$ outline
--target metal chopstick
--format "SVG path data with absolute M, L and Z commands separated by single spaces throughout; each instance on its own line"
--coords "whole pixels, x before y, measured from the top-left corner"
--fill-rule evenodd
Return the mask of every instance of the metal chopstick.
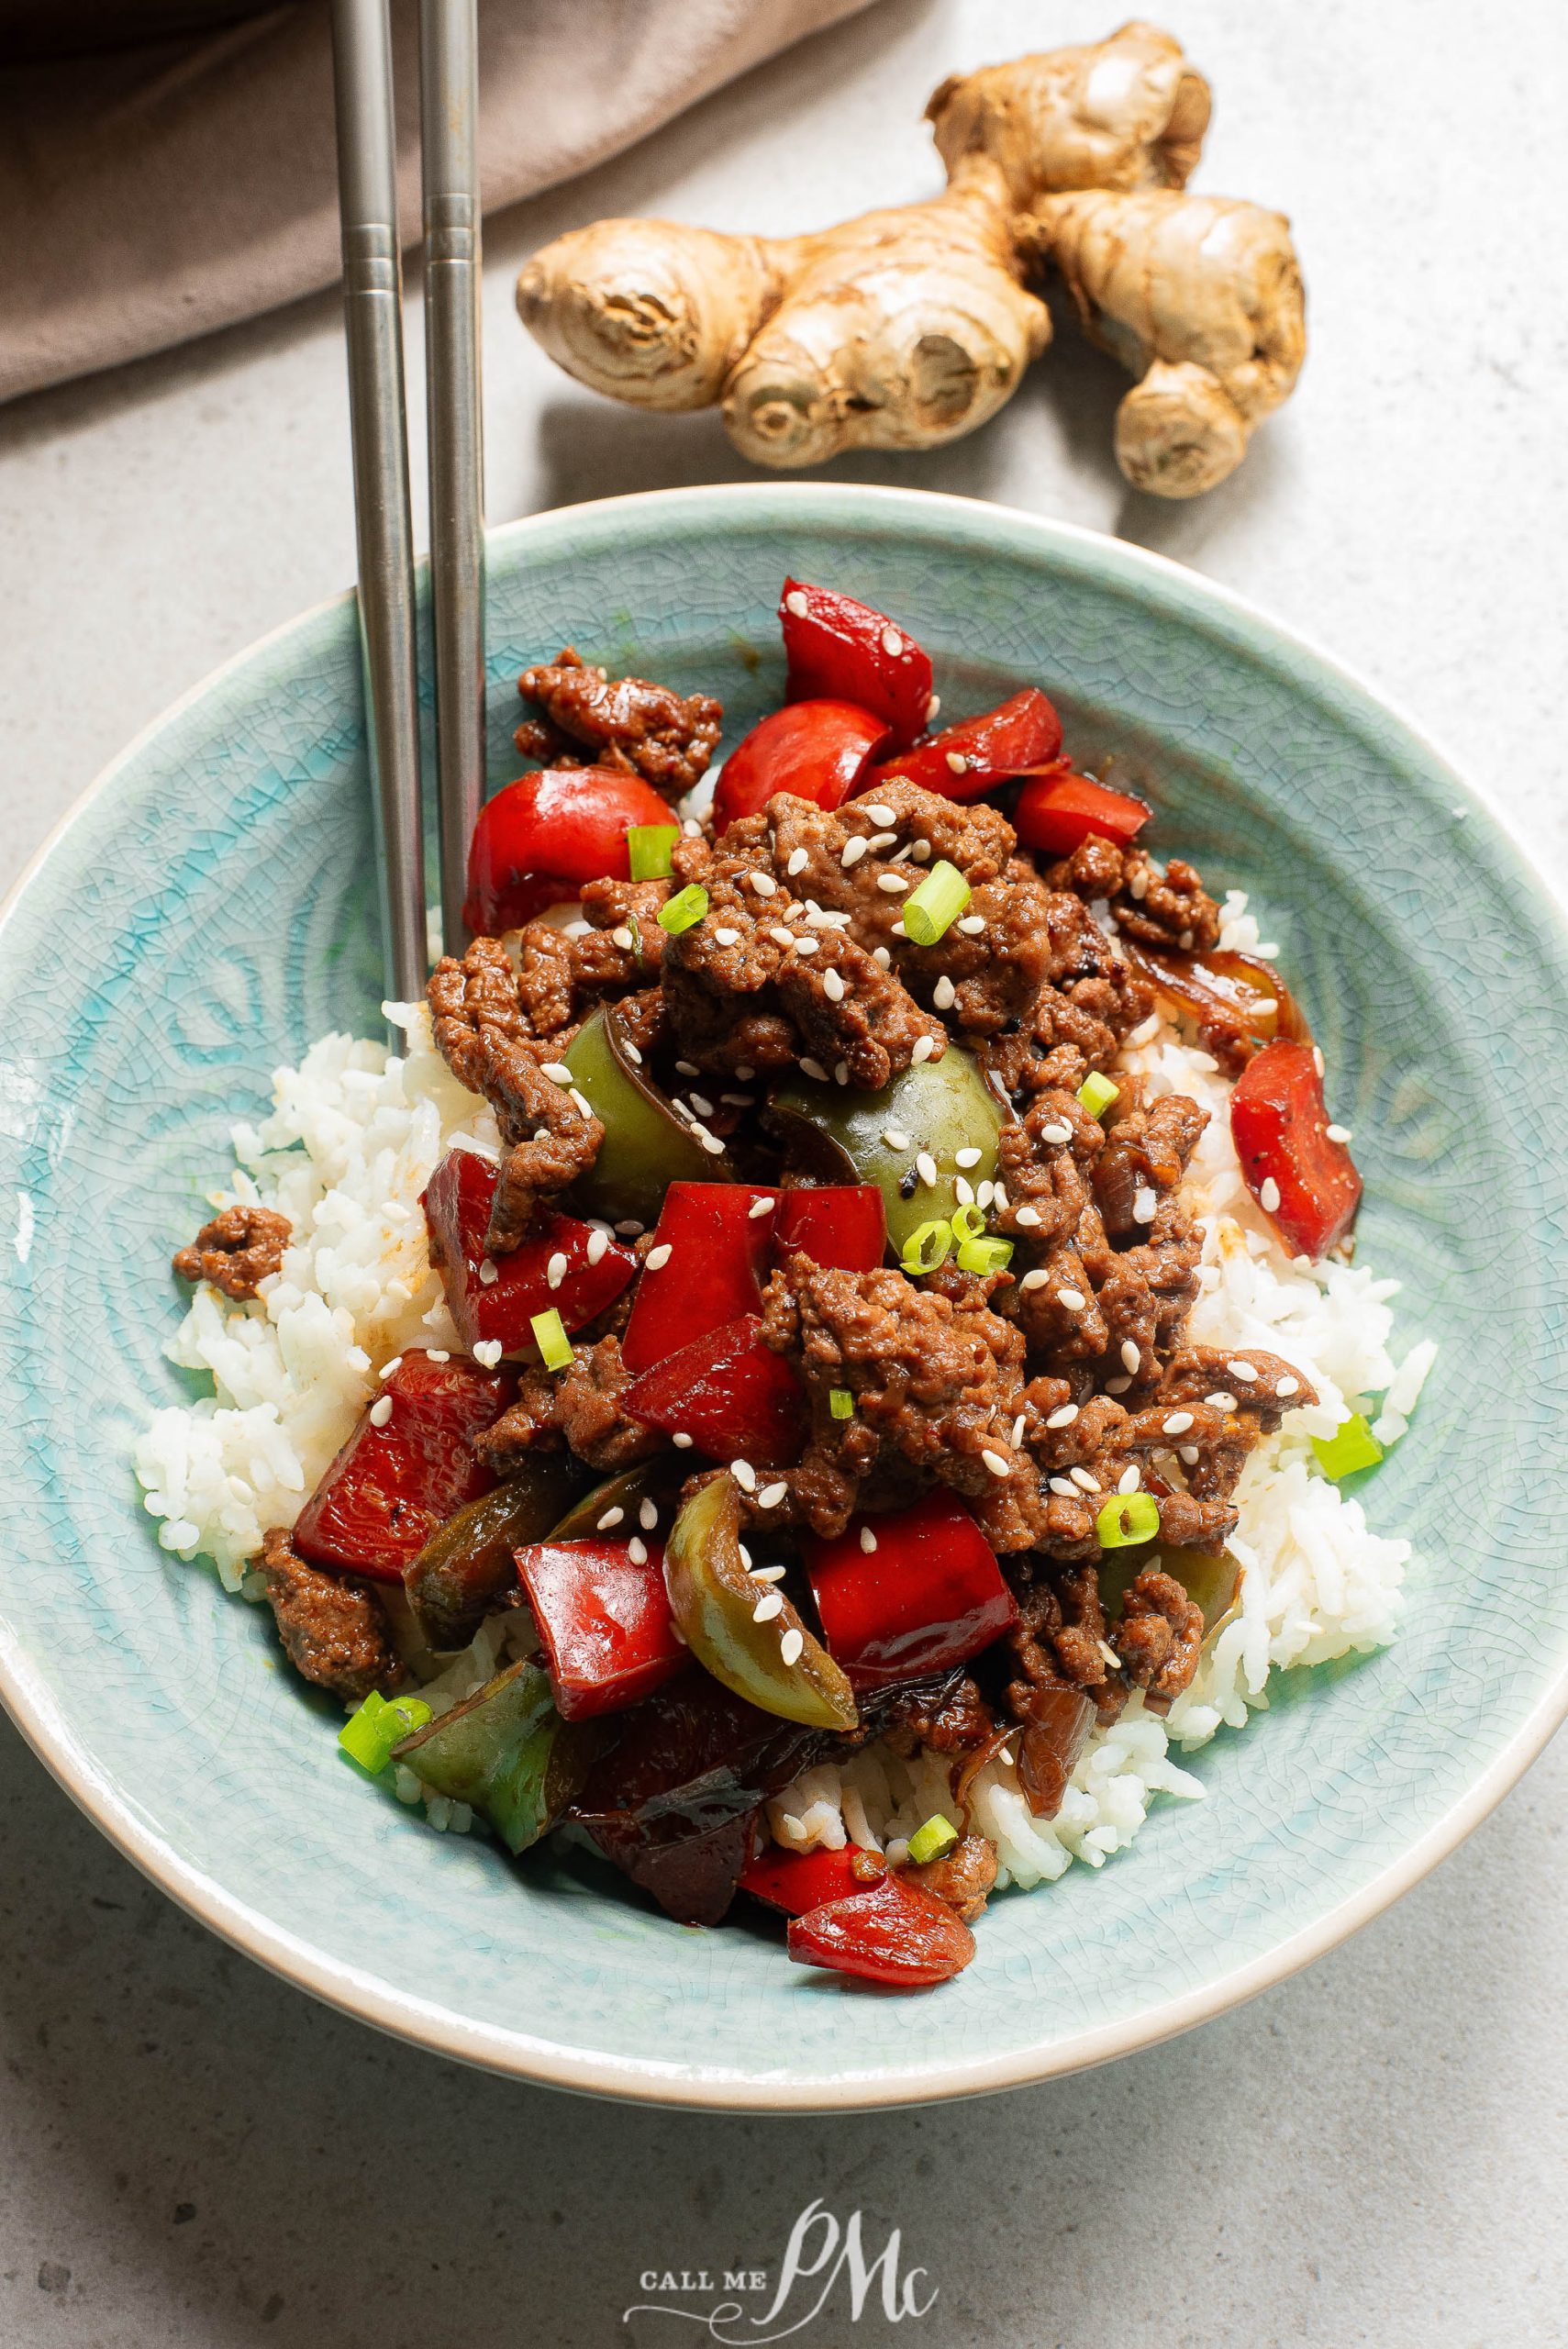
M 461 952 L 467 941 L 462 914 L 467 852 L 484 793 L 484 700 L 483 463 L 479 337 L 481 210 L 477 147 L 477 0 L 421 0 L 421 84 L 428 431 L 443 933 L 447 952 Z
M 359 605 L 378 843 L 386 985 L 394 999 L 416 1000 L 423 994 L 428 963 L 417 700 L 417 676 L 411 520 L 402 336 L 401 276 L 390 41 L 386 0 L 331 0 L 348 362 L 359 567 Z

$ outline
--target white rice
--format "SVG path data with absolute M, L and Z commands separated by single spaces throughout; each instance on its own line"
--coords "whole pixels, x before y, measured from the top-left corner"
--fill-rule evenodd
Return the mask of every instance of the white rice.
M 455 1082 L 434 1050 L 424 1005 L 384 1007 L 408 1041 L 406 1054 L 333 1034 L 275 1075 L 273 1114 L 234 1133 L 237 1170 L 229 1187 L 208 1195 L 215 1209 L 238 1199 L 276 1208 L 294 1227 L 282 1268 L 253 1302 L 236 1305 L 201 1286 L 168 1350 L 174 1363 L 212 1375 L 212 1397 L 158 1411 L 136 1448 L 135 1465 L 163 1546 L 183 1558 L 211 1557 L 227 1588 L 239 1590 L 267 1527 L 290 1526 L 373 1394 L 382 1368 L 409 1346 L 458 1346 L 439 1279 L 428 1265 L 419 1194 L 454 1141 L 493 1153 L 499 1141 L 491 1112 Z M 990 1765 L 971 1791 L 974 1822 L 998 1843 L 1001 1883 L 1029 1885 L 1057 1877 L 1077 1857 L 1095 1866 L 1132 1840 L 1157 1793 L 1200 1798 L 1202 1784 L 1173 1760 L 1265 1705 L 1269 1670 L 1372 1649 L 1391 1638 L 1409 1543 L 1371 1532 L 1360 1505 L 1322 1475 L 1310 1442 L 1383 1397 L 1374 1430 L 1385 1446 L 1402 1435 L 1437 1349 L 1420 1342 L 1396 1369 L 1387 1351 L 1395 1285 L 1361 1267 L 1291 1263 L 1246 1191 L 1229 1141 L 1226 1083 L 1212 1058 L 1161 1032 L 1123 1055 L 1154 1095 L 1181 1090 L 1215 1112 L 1195 1152 L 1184 1194 L 1205 1231 L 1201 1293 L 1189 1324 L 1194 1340 L 1228 1348 L 1266 1347 L 1295 1364 L 1321 1397 L 1251 1457 L 1236 1491 L 1240 1522 L 1229 1546 L 1245 1569 L 1238 1609 L 1211 1642 L 1195 1681 L 1162 1720 L 1134 1701 L 1115 1726 L 1090 1738 L 1056 1820 L 1034 1820 L 1008 1761 Z M 774 1837 L 795 1848 L 857 1842 L 894 1847 L 952 1799 L 947 1765 L 929 1754 L 906 1764 L 873 1745 L 843 1765 L 810 1769 L 768 1807 Z M 489 1626 L 473 1647 L 421 1694 L 439 1709 L 479 1686 L 500 1652 Z M 1224 905 L 1223 946 L 1273 959 L 1240 893 Z M 436 1797 L 426 1808 L 433 1825 L 462 1832 L 473 1823 L 465 1807 Z M 417 1801 L 418 1782 L 399 1769 L 395 1791 Z

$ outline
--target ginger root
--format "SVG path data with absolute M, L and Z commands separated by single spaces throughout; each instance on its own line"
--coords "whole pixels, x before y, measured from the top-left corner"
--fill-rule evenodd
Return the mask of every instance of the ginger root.
M 926 109 L 949 179 L 943 194 L 798 237 L 737 236 L 652 219 L 604 219 L 548 244 L 521 271 L 517 299 L 524 324 L 556 362 L 588 387 L 656 411 L 721 406 L 728 434 L 742 454 L 773 468 L 817 464 L 852 448 L 930 449 L 973 429 L 1002 406 L 1051 337 L 1051 313 L 1027 283 L 1031 267 L 1056 266 L 1086 329 L 1140 377 L 1118 410 L 1116 454 L 1129 480 L 1161 495 L 1187 496 L 1221 480 L 1241 460 L 1251 428 L 1291 390 L 1305 351 L 1300 280 L 1284 218 L 1252 206 L 1180 193 L 1198 157 L 1209 116 L 1209 87 L 1168 33 L 1136 20 L 1101 42 L 1032 56 L 944 81 Z
M 1102 189 L 1042 196 L 1018 226 L 1022 249 L 1056 264 L 1087 335 L 1140 378 L 1117 411 L 1116 454 L 1122 472 L 1137 488 L 1168 497 L 1192 496 L 1215 486 L 1240 464 L 1254 425 L 1283 402 L 1296 384 L 1306 351 L 1304 293 L 1284 216 L 1242 201 L 1153 190 L 1123 193 Z

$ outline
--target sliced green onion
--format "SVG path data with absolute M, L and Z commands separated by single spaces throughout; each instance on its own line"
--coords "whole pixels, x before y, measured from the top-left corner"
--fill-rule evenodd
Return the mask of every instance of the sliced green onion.
M 1097 1073 L 1092 1073 L 1079 1089 L 1077 1098 L 1092 1116 L 1098 1119 L 1119 1097 L 1120 1088 L 1108 1078 Z
M 1102 1549 L 1112 1549 L 1130 1546 L 1155 1539 L 1160 1530 L 1160 1511 L 1155 1497 L 1142 1491 L 1113 1497 L 1103 1505 L 1096 1516 L 1096 1531 Z
M 962 1270 L 986 1275 L 1007 1267 L 1013 1253 L 1013 1241 L 1004 1238 L 989 1236 L 964 1239 L 957 1251 L 956 1263 Z
M 960 1243 L 981 1237 L 985 1231 L 985 1219 L 983 1211 L 973 1203 L 959 1206 L 951 1219 L 951 1227 L 956 1239 Z
M 903 919 L 906 935 L 917 944 L 927 946 L 936 943 L 962 911 L 972 896 L 970 886 L 957 868 L 945 859 L 935 863 L 926 876 L 904 900 Z
M 680 835 L 679 826 L 629 826 L 627 834 L 630 877 L 635 882 L 668 877 L 673 872 L 673 849 Z
M 946 1259 L 951 1247 L 953 1235 L 951 1225 L 944 1221 L 930 1220 L 920 1224 L 906 1241 L 901 1257 L 903 1269 L 911 1275 L 936 1270 Z
M 907 1852 L 909 1859 L 917 1865 L 925 1865 L 958 1841 L 958 1830 L 944 1815 L 938 1813 L 927 1820 L 907 1841 Z
M 417 1698 L 400 1698 L 389 1702 L 373 1689 L 339 1733 L 338 1742 L 350 1757 L 370 1775 L 377 1775 L 386 1767 L 396 1743 L 432 1719 L 430 1707 Z
M 853 1415 L 853 1396 L 851 1390 L 840 1387 L 834 1387 L 829 1390 L 829 1408 L 831 1417 L 838 1420 L 846 1420 Z
M 1329 1439 L 1312 1438 L 1313 1449 L 1328 1477 L 1336 1480 L 1377 1464 L 1385 1454 L 1363 1415 L 1356 1414 L 1347 1418 Z
M 699 884 L 691 884 L 683 888 L 669 899 L 657 914 L 657 921 L 670 935 L 677 935 L 692 928 L 705 917 L 709 907 L 708 892 Z
M 557 1371 L 569 1368 L 573 1361 L 573 1350 L 558 1309 L 550 1308 L 531 1318 L 531 1330 L 545 1365 L 549 1370 Z

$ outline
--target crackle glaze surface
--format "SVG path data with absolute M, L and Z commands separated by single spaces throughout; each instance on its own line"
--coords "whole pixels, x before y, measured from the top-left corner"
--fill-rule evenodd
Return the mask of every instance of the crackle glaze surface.
M 1195 1757 L 1207 1800 L 1160 1808 L 1133 1851 L 1034 1894 L 994 1901 L 972 1970 L 918 2008 L 786 1966 L 773 1935 L 748 1924 L 705 1935 L 647 1915 L 586 1860 L 515 1873 L 489 1845 L 435 1837 L 339 1760 L 331 1709 L 280 1669 L 264 1620 L 159 1550 L 130 1477 L 128 1448 L 147 1408 L 188 1385 L 161 1354 L 181 1307 L 167 1263 L 228 1161 L 227 1128 L 265 1103 L 270 1070 L 330 1026 L 377 1033 L 373 887 L 352 605 L 310 614 L 220 674 L 128 751 L 36 869 L 0 932 L 0 1183 L 11 1264 L 0 1398 L 13 1466 L 10 1536 L 0 1554 L 0 1677 L 12 1711 L 67 1786 L 130 1854 L 217 1929 L 326 1998 L 455 2054 L 563 2084 L 673 2100 L 762 2106 L 881 2103 L 1007 2084 L 1126 2051 L 1216 2011 L 1330 1944 L 1418 1876 L 1496 1799 L 1561 1716 L 1568 1678 L 1560 1427 L 1568 1391 L 1568 1110 L 1539 1079 L 1568 1031 L 1568 954 L 1557 919 L 1514 847 L 1431 751 L 1341 673 L 1200 580 L 1115 542 L 964 501 L 797 484 L 671 494 L 538 517 L 494 537 L 490 584 L 493 778 L 508 774 L 517 669 L 571 640 L 587 656 L 723 695 L 731 742 L 783 685 L 773 607 L 785 569 L 849 589 L 900 616 L 932 651 L 950 717 L 1033 680 L 1053 692 L 1085 763 L 1115 748 L 1143 761 L 1160 799 L 1154 847 L 1193 854 L 1211 883 L 1255 890 L 1329 1060 L 1331 1110 L 1355 1128 L 1368 1259 L 1406 1282 L 1396 1349 L 1430 1331 L 1443 1349 L 1411 1432 L 1362 1495 L 1373 1524 L 1416 1539 L 1405 1632 L 1387 1653 L 1281 1679 L 1268 1715 Z

